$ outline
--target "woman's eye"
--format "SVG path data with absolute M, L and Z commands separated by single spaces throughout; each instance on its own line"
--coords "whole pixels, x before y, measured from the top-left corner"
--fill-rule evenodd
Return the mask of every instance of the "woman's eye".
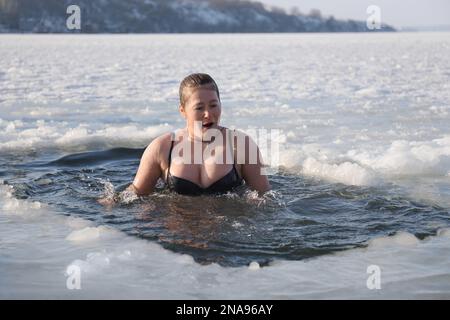
M 213 105 L 210 106 L 212 107 L 217 107 L 217 104 L 213 104 Z

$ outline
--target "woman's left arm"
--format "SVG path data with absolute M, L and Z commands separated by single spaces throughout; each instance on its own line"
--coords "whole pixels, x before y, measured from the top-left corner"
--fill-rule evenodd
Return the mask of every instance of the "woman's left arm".
M 260 194 L 270 190 L 271 188 L 270 184 L 267 177 L 264 173 L 264 166 L 262 157 L 259 148 L 253 140 L 248 136 L 246 136 L 245 151 L 245 160 L 241 167 L 242 169 L 242 176 L 245 181 L 247 185 L 250 189 L 258 191 Z M 249 152 L 256 152 L 256 154 L 252 156 Z

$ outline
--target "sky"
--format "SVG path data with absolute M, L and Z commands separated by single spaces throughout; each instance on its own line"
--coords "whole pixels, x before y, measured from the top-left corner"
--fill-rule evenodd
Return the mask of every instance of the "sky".
M 334 15 L 335 18 L 360 20 L 365 21 L 369 15 L 366 12 L 367 7 L 374 4 L 380 8 L 382 22 L 392 25 L 397 28 L 404 27 L 450 25 L 450 0 L 257 0 L 264 3 L 288 9 L 294 6 L 298 7 L 302 13 L 309 13 L 311 9 L 320 9 L 323 15 Z

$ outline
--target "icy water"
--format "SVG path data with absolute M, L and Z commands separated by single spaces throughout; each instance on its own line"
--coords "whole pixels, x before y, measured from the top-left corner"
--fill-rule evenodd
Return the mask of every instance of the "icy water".
M 83 36 L 1 35 L 0 40 L 0 178 L 3 182 L 0 191 L 0 297 L 145 298 L 450 298 L 450 177 L 449 82 L 450 38 L 448 33 L 418 34 L 260 35 L 195 35 Z M 97 199 L 119 194 L 132 180 L 144 148 L 159 134 L 184 126 L 177 110 L 178 83 L 186 74 L 197 71 L 210 73 L 218 82 L 223 102 L 223 125 L 243 129 L 280 129 L 279 146 L 280 166 L 268 176 L 274 190 L 260 197 L 244 188 L 230 195 L 193 197 L 171 194 L 162 189 L 147 198 L 123 196 L 115 206 L 102 206 Z M 80 266 L 83 290 L 66 289 L 67 266 Z M 366 284 L 370 264 L 382 268 L 382 290 L 369 290 Z

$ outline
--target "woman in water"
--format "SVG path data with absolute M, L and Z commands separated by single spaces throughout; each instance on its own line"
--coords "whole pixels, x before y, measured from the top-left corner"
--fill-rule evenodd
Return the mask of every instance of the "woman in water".
M 268 191 L 270 186 L 266 175 L 262 174 L 263 165 L 259 150 L 255 143 L 247 136 L 240 132 L 228 129 L 220 126 L 221 104 L 218 87 L 214 80 L 207 74 L 196 73 L 188 76 L 181 82 L 179 90 L 180 102 L 179 111 L 186 121 L 186 127 L 175 132 L 163 134 L 152 141 L 143 154 L 135 179 L 128 189 L 139 195 L 146 195 L 152 193 L 159 178 L 163 179 L 170 190 L 182 194 L 193 195 L 223 193 L 231 191 L 245 181 L 246 186 L 261 193 Z

